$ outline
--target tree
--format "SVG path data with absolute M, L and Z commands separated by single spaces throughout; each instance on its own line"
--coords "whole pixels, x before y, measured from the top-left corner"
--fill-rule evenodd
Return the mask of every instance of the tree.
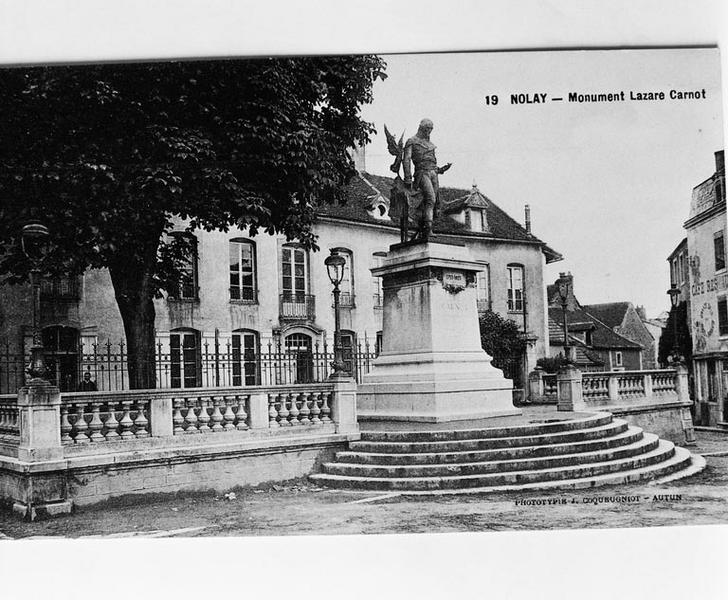
M 691 334 L 688 328 L 688 304 L 682 301 L 677 308 L 671 308 L 666 324 L 662 331 L 658 345 L 658 360 L 660 364 L 668 364 L 673 353 L 675 345 L 675 328 L 677 325 L 677 346 L 679 355 L 689 362 L 692 355 L 692 339 Z
M 0 73 L 0 274 L 10 283 L 26 281 L 30 267 L 19 246 L 20 229 L 28 220 L 41 219 L 51 230 L 51 250 L 41 266 L 47 275 L 78 274 L 89 268 L 108 268 L 126 334 L 130 383 L 135 388 L 154 387 L 154 298 L 178 286 L 191 248 L 189 235 L 169 236 L 182 219 L 187 232 L 225 230 L 234 225 L 246 227 L 249 233 L 280 233 L 316 250 L 312 226 L 318 204 L 339 201 L 343 187 L 355 171 L 347 149 L 367 141 L 374 128 L 360 119 L 360 106 L 371 101 L 373 81 L 385 77 L 383 60 L 375 56 L 350 56 L 185 62 L 3 69 Z
M 504 318 L 490 309 L 480 314 L 479 319 L 481 343 L 484 350 L 493 357 L 492 363 L 496 368 L 504 369 L 517 360 L 521 359 L 526 347 L 526 343 L 515 322 Z

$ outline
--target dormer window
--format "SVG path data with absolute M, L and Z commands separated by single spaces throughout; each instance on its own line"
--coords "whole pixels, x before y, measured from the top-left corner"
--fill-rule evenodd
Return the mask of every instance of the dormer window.
M 383 220 L 390 220 L 389 211 L 389 204 L 388 200 L 379 194 L 377 194 L 368 198 L 367 210 L 370 216 L 376 219 Z
M 464 224 L 467 229 L 473 232 L 489 232 L 486 210 L 489 205 L 489 201 L 478 189 L 475 184 L 470 193 L 463 197 L 453 200 L 445 207 L 443 212 L 459 223 Z
M 486 223 L 483 211 L 479 209 L 471 209 L 470 213 L 471 213 L 470 223 L 471 227 L 471 231 L 476 231 L 481 232 L 486 230 L 485 223 Z

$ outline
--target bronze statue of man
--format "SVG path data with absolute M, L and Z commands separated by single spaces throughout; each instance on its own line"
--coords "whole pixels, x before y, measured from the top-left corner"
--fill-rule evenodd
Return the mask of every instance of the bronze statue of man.
M 438 175 L 444 173 L 453 165 L 450 163 L 438 168 L 435 153 L 436 146 L 430 141 L 430 134 L 433 129 L 433 121 L 424 118 L 420 123 L 417 133 L 406 141 L 402 162 L 404 173 L 404 183 L 408 190 L 414 189 L 420 191 L 422 196 L 421 213 L 418 232 L 416 238 L 421 241 L 428 241 L 432 228 L 432 224 L 438 201 L 439 191 Z M 414 163 L 414 179 L 412 172 L 412 163 Z

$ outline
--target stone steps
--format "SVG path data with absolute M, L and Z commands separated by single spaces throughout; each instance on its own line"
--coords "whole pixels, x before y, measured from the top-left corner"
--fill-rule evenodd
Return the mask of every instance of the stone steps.
M 519 446 L 497 449 L 454 451 L 450 452 L 388 453 L 346 451 L 336 452 L 336 462 L 387 465 L 443 464 L 494 461 L 531 457 L 554 456 L 608 449 L 637 442 L 643 435 L 642 429 L 635 427 L 628 427 L 625 431 L 609 437 L 578 441 L 530 446 Z
M 689 452 L 612 416 L 608 413 L 599 413 L 586 417 L 497 427 L 421 430 L 363 431 L 361 441 L 351 442 L 347 451 L 337 453 L 335 462 L 324 463 L 323 472 L 310 476 L 314 482 L 331 487 L 367 491 L 375 490 L 408 494 L 472 493 L 503 491 L 549 489 L 574 489 L 662 478 L 674 479 L 700 470 L 705 463 L 696 462 Z
M 602 463 L 645 454 L 658 448 L 659 439 L 654 434 L 647 434 L 636 442 L 613 449 L 602 450 L 548 457 L 521 458 L 510 460 L 500 460 L 481 462 L 417 465 L 377 465 L 335 462 L 323 464 L 323 472 L 329 474 L 343 475 L 355 477 L 394 478 L 443 477 L 459 475 L 495 474 L 567 467 L 585 464 Z
M 364 432 L 361 441 L 351 442 L 349 448 L 353 451 L 377 453 L 410 453 L 433 452 L 437 453 L 467 450 L 479 450 L 555 444 L 600 439 L 616 435 L 627 430 L 628 426 L 625 421 L 614 419 L 610 423 L 586 429 L 552 433 L 527 435 L 522 436 L 518 435 L 492 438 L 486 437 L 458 440 L 402 442 L 367 441 Z
M 674 446 L 671 442 L 660 441 L 657 448 L 647 453 L 634 457 L 604 462 L 573 465 L 528 471 L 511 471 L 507 472 L 467 475 L 455 475 L 432 477 L 372 477 L 341 475 L 323 473 L 312 477 L 315 481 L 336 487 L 371 490 L 402 491 L 417 491 L 498 486 L 524 484 L 582 478 L 592 478 L 628 470 L 634 470 L 656 465 L 666 461 L 674 455 Z

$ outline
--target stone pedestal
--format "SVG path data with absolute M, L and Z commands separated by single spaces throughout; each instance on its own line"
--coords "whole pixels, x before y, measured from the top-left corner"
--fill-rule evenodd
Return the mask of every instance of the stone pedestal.
M 439 422 L 521 414 L 521 410 L 512 405 L 512 382 L 504 377 L 502 371 L 491 366 L 491 358 L 481 349 L 476 300 L 475 278 L 482 265 L 473 261 L 466 247 L 433 243 L 393 245 L 382 266 L 371 270 L 373 275 L 383 277 L 384 302 L 382 352 L 358 389 L 357 408 L 360 419 L 370 419 Z
M 567 364 L 560 369 L 557 374 L 557 411 L 581 411 L 586 410 L 586 406 L 584 402 L 582 387 L 582 380 L 581 371 L 571 364 Z

